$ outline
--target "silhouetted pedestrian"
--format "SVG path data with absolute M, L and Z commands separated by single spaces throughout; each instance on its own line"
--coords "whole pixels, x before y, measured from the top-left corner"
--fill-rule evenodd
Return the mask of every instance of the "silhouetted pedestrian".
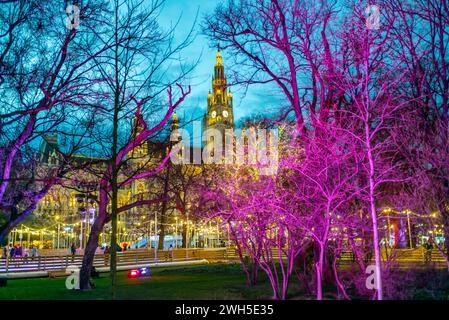
M 74 261 L 74 260 L 76 252 L 76 248 L 74 243 L 73 242 L 70 248 L 70 250 L 72 258 L 73 259 L 71 259 L 73 263 Z
M 430 263 L 432 258 L 432 252 L 433 246 L 429 239 L 424 244 L 423 246 L 425 251 L 425 263 Z

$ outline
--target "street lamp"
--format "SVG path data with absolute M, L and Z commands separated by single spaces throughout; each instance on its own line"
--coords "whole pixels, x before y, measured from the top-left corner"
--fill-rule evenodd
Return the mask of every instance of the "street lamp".
M 230 246 L 230 242 L 231 244 L 230 239 L 230 222 L 228 222 L 227 227 L 227 236 L 228 244 L 227 242 L 226 247 Z
M 157 262 L 157 254 L 158 246 L 158 242 L 156 242 L 157 234 L 157 211 L 155 211 L 154 216 L 154 225 L 155 239 L 154 256 L 154 262 Z
M 217 230 L 217 247 L 221 246 L 220 245 L 220 232 L 219 223 L 219 219 L 217 219 L 216 232 Z
M 410 219 L 410 210 L 406 210 L 408 226 L 409 240 L 410 244 L 410 248 L 413 248 L 412 233 Z
M 27 233 L 27 247 L 30 248 L 30 234 L 31 232 L 29 228 L 26 229 Z
M 83 226 L 83 220 L 85 216 L 85 209 L 82 205 L 84 201 L 84 194 L 77 194 L 76 197 L 77 198 L 78 210 L 81 218 L 80 221 L 80 236 L 79 234 L 80 247 L 81 251 L 84 247 L 84 237 Z
M 81 218 L 80 221 L 80 234 L 79 238 L 80 242 L 80 248 L 84 250 L 85 244 L 86 246 L 87 239 L 85 240 L 86 236 L 88 236 L 89 232 L 90 223 L 94 220 L 96 211 L 94 204 L 95 202 L 93 197 L 92 199 L 92 195 L 80 193 L 76 195 L 78 206 L 79 213 Z M 90 208 L 89 206 L 90 203 Z
M 55 218 L 57 222 L 57 249 L 60 249 L 60 224 L 59 219 L 60 221 L 60 217 L 58 214 Z
M 177 232 L 178 224 L 178 219 L 179 218 L 175 217 L 175 248 L 177 248 L 177 241 L 178 243 L 177 239 L 178 241 L 177 237 L 178 231 Z
M 186 205 L 186 240 L 186 258 L 187 260 L 189 256 L 188 255 L 189 241 L 189 216 L 190 206 L 191 208 L 190 202 L 187 202 Z
M 209 227 L 207 231 L 208 233 L 208 246 L 210 247 L 214 247 L 213 243 L 211 245 L 211 242 L 213 242 L 212 230 L 211 222 L 209 219 Z
M 23 232 L 23 225 L 21 225 L 20 233 L 19 235 L 20 243 L 20 247 L 22 247 Z

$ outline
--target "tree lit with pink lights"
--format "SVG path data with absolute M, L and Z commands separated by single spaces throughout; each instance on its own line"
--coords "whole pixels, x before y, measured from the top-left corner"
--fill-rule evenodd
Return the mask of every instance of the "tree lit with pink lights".
M 354 1 L 349 8 L 337 2 L 255 1 L 230 2 L 220 7 L 203 22 L 204 31 L 212 40 L 220 42 L 235 58 L 234 82 L 247 85 L 272 83 L 290 104 L 274 123 L 294 115 L 296 128 L 285 143 L 288 151 L 282 155 L 279 173 L 267 179 L 241 176 L 245 185 L 230 187 L 234 182 L 225 180 L 220 190 L 226 190 L 228 204 L 218 211 L 233 230 L 234 240 L 245 248 L 269 278 L 276 298 L 284 299 L 295 266 L 294 261 L 305 253 L 309 242 L 314 249 L 315 298 L 323 299 L 322 282 L 325 277 L 336 286 L 341 297 L 349 298 L 334 262 L 342 241 L 352 245 L 354 253 L 363 251 L 354 257 L 365 268 L 367 254 L 374 252 L 376 299 L 384 299 L 382 276 L 386 269 L 381 260 L 381 238 L 386 237 L 382 229 L 382 209 L 388 206 L 411 207 L 416 204 L 414 187 L 428 190 L 432 195 L 420 200 L 439 212 L 440 219 L 447 225 L 447 181 L 430 179 L 447 168 L 448 94 L 446 67 L 448 56 L 444 42 L 448 40 L 446 14 L 448 9 L 442 2 L 432 1 L 431 10 L 422 2 L 383 1 L 380 5 L 384 17 L 380 28 L 369 28 L 365 11 L 366 3 Z M 275 264 L 268 253 L 276 249 L 284 252 L 285 258 Z M 414 37 L 411 32 L 412 25 L 420 28 L 420 37 Z M 424 135 L 415 129 L 429 127 Z M 418 186 L 423 176 L 427 184 Z M 423 44 L 428 41 L 433 44 L 430 48 Z M 434 191 L 445 190 L 436 197 Z

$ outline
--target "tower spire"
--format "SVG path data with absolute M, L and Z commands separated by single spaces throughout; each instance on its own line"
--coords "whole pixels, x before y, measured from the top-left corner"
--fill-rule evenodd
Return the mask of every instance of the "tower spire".
M 179 128 L 179 119 L 176 113 L 177 112 L 174 112 L 172 118 L 172 130 L 178 130 Z
M 220 46 L 218 43 L 217 49 L 216 62 L 216 66 L 220 66 L 224 65 L 222 63 L 222 58 L 221 53 Z
M 208 107 L 207 108 L 207 113 L 205 117 L 205 128 L 210 127 L 214 127 L 222 129 L 234 127 L 233 109 L 232 102 L 233 98 L 232 93 L 228 92 L 227 80 L 225 74 L 225 70 L 222 59 L 220 43 L 217 44 L 216 63 L 214 69 L 214 74 L 212 78 L 212 91 L 209 90 L 207 98 Z

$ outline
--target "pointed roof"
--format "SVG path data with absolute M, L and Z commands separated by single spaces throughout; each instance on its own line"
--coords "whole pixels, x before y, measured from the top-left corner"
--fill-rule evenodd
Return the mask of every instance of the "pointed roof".
M 176 130 L 179 129 L 179 119 L 176 113 L 177 112 L 174 112 L 172 118 L 172 130 Z
M 218 44 L 218 48 L 216 58 L 216 66 L 221 66 L 223 65 L 222 61 L 222 57 L 220 49 L 220 47 Z

